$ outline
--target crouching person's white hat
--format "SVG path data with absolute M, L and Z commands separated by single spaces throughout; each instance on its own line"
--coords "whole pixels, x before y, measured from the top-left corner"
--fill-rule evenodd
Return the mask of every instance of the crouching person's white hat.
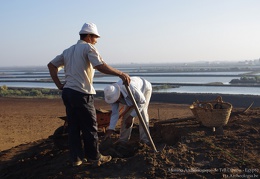
M 110 104 L 114 103 L 119 99 L 120 95 L 120 86 L 116 83 L 112 83 L 114 84 L 108 85 L 108 86 L 104 88 L 104 97 L 106 102 Z
M 94 23 L 85 23 L 82 27 L 82 28 L 79 33 L 80 34 L 93 34 L 98 36 L 99 38 L 100 36 L 98 32 L 97 27 Z

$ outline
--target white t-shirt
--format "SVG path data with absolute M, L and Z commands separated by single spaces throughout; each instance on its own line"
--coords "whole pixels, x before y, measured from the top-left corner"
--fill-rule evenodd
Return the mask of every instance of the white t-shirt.
M 82 40 L 79 40 L 76 44 L 67 49 L 63 51 L 63 53 L 54 58 L 51 62 L 54 66 L 59 67 L 65 66 L 64 67 L 65 77 L 65 81 L 66 83 L 64 87 L 65 88 L 69 88 L 83 93 L 90 94 L 96 94 L 96 92 L 93 86 L 93 81 L 95 70 L 93 67 L 103 64 L 103 60 L 94 46 L 94 45 L 88 43 Z

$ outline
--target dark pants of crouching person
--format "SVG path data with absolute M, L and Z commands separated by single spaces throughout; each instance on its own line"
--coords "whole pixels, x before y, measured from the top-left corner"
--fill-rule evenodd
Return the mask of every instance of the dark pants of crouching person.
M 62 93 L 62 97 L 64 104 L 66 107 L 66 112 L 68 123 L 69 142 L 70 156 L 72 161 L 76 161 L 81 160 L 85 158 L 93 160 L 98 160 L 100 156 L 98 145 L 97 121 L 96 115 L 96 111 L 94 105 L 94 96 L 92 95 L 82 93 L 68 88 L 64 88 Z M 82 136 L 84 144 L 84 151 L 82 147 L 81 133 L 82 131 Z

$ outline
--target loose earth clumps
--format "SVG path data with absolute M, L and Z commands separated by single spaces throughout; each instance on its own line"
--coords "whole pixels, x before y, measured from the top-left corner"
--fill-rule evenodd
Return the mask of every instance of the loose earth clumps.
M 0 178 L 186 178 L 204 178 L 247 177 L 260 176 L 260 169 L 259 150 L 260 142 L 259 138 L 260 126 L 260 108 L 252 106 L 248 111 L 242 114 L 243 109 L 235 108 L 232 111 L 228 124 L 223 127 L 223 133 L 219 133 L 211 128 L 203 126 L 197 121 L 192 119 L 192 114 L 188 105 L 181 105 L 158 103 L 151 103 L 149 112 L 151 120 L 150 127 L 150 133 L 159 152 L 154 152 L 152 148 L 145 144 L 139 143 L 138 121 L 136 121 L 130 142 L 124 145 L 115 143 L 118 138 L 118 132 L 113 135 L 110 140 L 103 141 L 104 132 L 100 130 L 100 151 L 104 154 L 109 154 L 113 156 L 112 161 L 97 168 L 93 166 L 88 162 L 78 167 L 72 168 L 68 163 L 68 149 L 59 149 L 54 143 L 51 137 L 56 129 L 64 123 L 58 117 L 65 115 L 61 100 L 42 100 L 12 99 L 5 101 L 5 105 L 2 105 L 3 100 L 1 99 L 0 119 L 1 123 L 0 134 L 5 134 L 6 130 L 10 132 L 9 139 L 4 135 L 2 135 L 2 147 L 10 141 L 11 137 L 16 135 L 15 139 L 25 141 L 23 137 L 30 131 L 35 140 L 30 140 L 11 147 L 7 149 L 1 149 L 0 156 Z M 96 106 L 107 109 L 109 107 L 101 101 L 97 100 Z M 190 117 L 190 119 L 167 123 L 166 121 L 172 119 L 182 119 Z M 10 126 L 10 120 L 12 120 L 14 126 Z M 28 126 L 30 120 L 33 126 Z M 14 108 L 19 109 L 16 113 Z M 47 138 L 42 134 L 47 134 Z M 19 107 L 20 102 L 23 105 Z

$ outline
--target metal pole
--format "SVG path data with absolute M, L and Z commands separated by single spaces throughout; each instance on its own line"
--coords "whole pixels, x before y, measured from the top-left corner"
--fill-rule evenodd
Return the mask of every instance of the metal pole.
M 155 152 L 157 152 L 157 150 L 152 139 L 147 127 L 141 114 L 139 110 L 135 100 L 131 91 L 128 85 L 126 83 L 125 86 L 129 95 L 130 95 L 131 100 L 134 105 L 134 107 L 139 119 L 139 121 L 144 129 L 147 136 Z

